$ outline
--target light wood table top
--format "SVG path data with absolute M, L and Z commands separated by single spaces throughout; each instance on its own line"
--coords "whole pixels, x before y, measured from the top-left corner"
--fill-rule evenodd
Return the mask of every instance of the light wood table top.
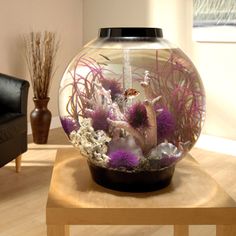
M 147 193 L 128 193 L 111 190 L 98 185 L 92 180 L 89 171 L 85 158 L 80 155 L 79 151 L 71 147 L 66 149 L 59 149 L 56 157 L 48 198 L 46 213 L 46 220 L 48 225 L 90 224 L 135 225 L 140 224 L 144 225 L 165 224 L 182 225 L 197 224 L 236 225 L 236 203 L 217 183 L 214 179 L 209 176 L 190 155 L 189 155 L 177 164 L 171 184 L 164 189 Z

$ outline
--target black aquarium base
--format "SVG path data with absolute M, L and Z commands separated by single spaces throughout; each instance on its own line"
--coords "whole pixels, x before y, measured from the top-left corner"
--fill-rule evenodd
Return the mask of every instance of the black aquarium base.
M 131 172 L 127 172 L 100 167 L 88 162 L 88 163 L 92 178 L 96 183 L 102 186 L 110 189 L 115 190 L 126 192 L 146 192 L 158 190 L 163 188 L 169 185 L 171 181 L 173 174 L 174 174 L 175 166 L 168 167 L 160 170 L 150 171 Z

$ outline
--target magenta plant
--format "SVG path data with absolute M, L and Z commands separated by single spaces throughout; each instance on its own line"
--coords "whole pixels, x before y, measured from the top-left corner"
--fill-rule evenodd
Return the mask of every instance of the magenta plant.
M 70 117 L 61 117 L 60 120 L 63 128 L 67 135 L 69 135 L 73 130 L 77 131 L 79 128 L 79 123 Z
M 169 140 L 174 133 L 175 129 L 175 120 L 172 114 L 168 110 L 167 108 L 162 108 L 162 110 L 159 115 L 158 115 L 156 119 L 157 121 L 157 131 L 158 143 L 160 143 L 164 141 L 165 139 Z M 161 107 L 157 108 L 160 109 L 160 108 Z
M 73 81 L 65 86 L 71 88 L 71 95 L 68 100 L 67 107 L 67 111 L 72 120 L 79 121 L 79 116 L 83 118 L 90 117 L 95 130 L 114 131 L 116 139 L 124 130 L 134 137 L 136 144 L 140 146 L 145 156 L 154 146 L 166 139 L 177 147 L 182 143 L 190 142 L 193 146 L 200 132 L 205 108 L 203 88 L 198 79 L 198 74 L 191 68 L 195 68 L 177 48 L 167 54 L 163 53 L 161 59 L 158 50 L 156 52 L 156 64 L 147 66 L 148 74 L 143 75 L 143 68 L 134 68 L 132 75 L 144 91 L 145 101 L 132 104 L 127 110 L 124 109 L 126 100 L 119 105 L 116 99 L 123 96 L 124 92 L 120 82 L 115 73 L 107 69 L 106 65 L 99 63 L 85 54 L 77 58 L 74 68 L 68 72 Z M 157 103 L 160 108 L 164 108 L 162 112 L 155 109 Z M 111 78 L 107 77 L 108 71 Z M 113 119 L 109 114 L 113 114 Z M 112 133 L 109 133 L 113 139 Z
M 129 124 L 134 128 L 147 128 L 149 125 L 148 121 L 147 112 L 145 107 L 143 103 L 139 102 L 135 103 L 128 108 L 126 112 L 126 118 Z
M 149 74 L 150 82 L 148 93 L 151 97 L 161 96 L 160 103 L 159 103 L 162 107 L 166 107 L 172 115 L 175 125 L 175 130 L 168 141 L 170 141 L 178 147 L 180 143 L 191 142 L 190 148 L 192 147 L 200 133 L 203 118 L 205 110 L 205 100 L 203 87 L 197 78 L 198 74 L 193 70 L 195 67 L 187 58 L 184 53 L 177 49 L 173 49 L 168 57 L 169 58 L 159 58 L 159 53 L 156 49 L 156 65 L 151 69 Z
M 106 90 L 110 90 L 111 92 L 111 97 L 113 101 L 118 95 L 122 94 L 122 90 L 121 85 L 116 79 L 105 78 L 101 78 L 100 81 L 102 85 Z
M 110 71 L 90 57 L 87 58 L 85 53 L 77 59 L 74 65 L 73 69 L 68 72 L 72 79 L 72 83 L 67 84 L 64 88 L 71 87 L 71 95 L 68 100 L 66 110 L 70 116 L 77 120 L 79 116 L 86 117 L 86 109 L 90 109 L 93 108 L 93 103 L 92 101 L 94 97 L 95 86 L 94 82 L 97 80 L 102 81 L 109 80 L 105 79 L 103 75 L 105 71 L 109 71 L 110 73 L 114 74 L 114 72 Z M 114 92 L 119 92 L 119 85 L 113 82 L 109 87 L 114 88 Z M 87 75 L 83 75 L 79 72 L 82 68 L 86 69 L 88 69 Z
M 138 157 L 130 151 L 126 150 L 124 150 L 120 149 L 120 150 L 115 151 L 109 154 L 110 161 L 109 162 L 109 167 L 114 168 L 121 168 L 132 169 L 137 166 L 138 166 L 139 162 Z
M 87 117 L 90 117 L 92 120 L 92 125 L 95 131 L 98 130 L 102 130 L 106 132 L 110 131 L 109 130 L 109 124 L 107 120 L 107 118 L 111 118 L 109 111 L 108 111 L 101 107 L 97 107 L 96 109 L 87 114 Z
M 159 161 L 160 168 L 168 167 L 174 164 L 178 161 L 178 160 L 179 159 L 174 156 L 170 156 L 170 158 L 167 154 L 166 156 L 162 157 Z

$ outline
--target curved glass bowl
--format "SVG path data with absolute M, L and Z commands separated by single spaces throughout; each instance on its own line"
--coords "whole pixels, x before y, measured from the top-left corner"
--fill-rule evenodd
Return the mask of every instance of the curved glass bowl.
M 200 134 L 205 114 L 205 100 L 204 89 L 198 73 L 191 61 L 181 50 L 162 38 L 161 29 L 152 29 L 158 34 L 148 35 L 151 31 L 146 35 L 140 34 L 144 28 L 122 28 L 117 32 L 115 27 L 110 29 L 101 29 L 100 37 L 86 45 L 70 63 L 61 80 L 59 95 L 59 107 L 61 122 L 66 134 L 73 145 L 80 150 L 83 155 L 87 157 L 89 163 L 95 168 L 99 167 L 106 170 L 117 171 L 123 173 L 134 173 L 146 171 L 158 171 L 168 168 L 172 168 L 194 145 Z

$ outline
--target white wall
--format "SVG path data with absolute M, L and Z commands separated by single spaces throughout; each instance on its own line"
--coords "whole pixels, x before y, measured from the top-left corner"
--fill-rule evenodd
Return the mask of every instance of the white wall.
M 86 43 L 97 36 L 98 29 L 104 27 L 120 27 L 124 26 L 145 27 L 159 27 L 163 29 L 164 37 L 174 42 L 186 51 L 189 50 L 186 38 L 186 28 L 189 24 L 186 20 L 186 8 L 181 6 L 185 5 L 186 0 L 122 0 L 118 1 L 114 0 L 83 0 L 83 11 L 84 15 L 83 20 L 83 42 Z
M 224 137 L 232 139 L 236 139 L 236 69 L 236 44 L 198 43 L 193 43 L 193 58 L 195 61 L 204 83 L 206 92 L 207 110 L 207 117 L 205 125 L 205 132 L 208 134 Z
M 204 133 L 225 138 L 236 140 L 236 75 L 235 71 L 236 67 L 236 61 L 235 57 L 236 53 L 236 43 L 206 43 L 194 42 L 192 38 L 188 38 L 191 50 L 189 55 L 195 63 L 201 75 L 205 88 L 206 92 L 207 114 L 204 129 Z M 187 5 L 186 12 L 192 13 L 192 0 L 190 0 Z M 187 14 L 187 20 L 192 26 L 192 14 Z M 192 29 L 188 26 L 189 36 L 192 33 Z
M 149 0 L 89 0 L 83 0 L 83 15 L 84 13 L 83 22 L 83 42 L 86 43 L 96 37 L 98 32 L 98 29 L 104 27 L 109 27 L 114 26 L 112 27 L 132 26 L 136 27 L 141 26 L 148 26 L 149 22 L 149 3 L 148 5 Z
M 159 27 L 163 29 L 163 37 L 174 43 L 181 48 L 184 52 L 188 54 L 190 50 L 188 40 L 188 33 L 186 29 L 189 27 L 189 22 L 185 20 L 187 17 L 186 4 L 186 0 L 148 0 L 149 10 L 149 15 L 148 26 Z
M 56 32 L 60 38 L 61 43 L 56 62 L 57 70 L 53 80 L 50 95 L 51 99 L 49 105 L 49 107 L 52 112 L 53 116 L 58 115 L 57 103 L 59 82 L 68 63 L 76 53 L 82 45 L 82 0 L 22 0 L 18 1 L 14 0 L 7 0 L 9 1 L 0 0 L 0 50 L 1 54 L 0 59 L 0 72 L 12 75 L 29 80 L 30 80 L 22 52 L 21 36 L 31 30 L 38 31 L 50 30 Z M 33 96 L 31 86 L 29 96 L 29 113 L 33 108 L 32 98 Z
M 206 121 L 204 126 L 203 133 L 232 139 L 236 139 L 236 71 L 236 61 L 235 57 L 236 53 L 236 44 L 210 43 L 197 43 L 192 41 L 192 0 L 122 0 L 118 1 L 112 0 L 84 0 L 84 8 L 83 6 L 84 18 L 83 24 L 84 32 L 84 43 L 96 37 L 98 28 L 112 26 L 140 26 L 159 27 L 163 29 L 164 37 L 169 40 L 175 43 L 192 59 L 200 73 L 205 87 L 207 97 L 207 114 Z

